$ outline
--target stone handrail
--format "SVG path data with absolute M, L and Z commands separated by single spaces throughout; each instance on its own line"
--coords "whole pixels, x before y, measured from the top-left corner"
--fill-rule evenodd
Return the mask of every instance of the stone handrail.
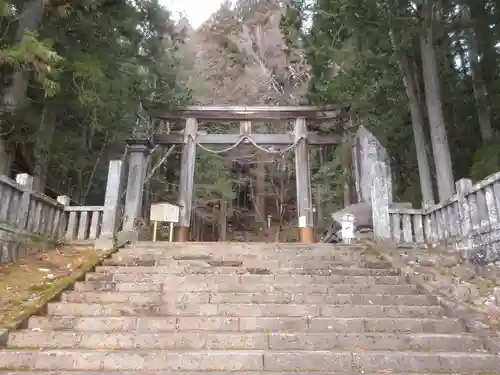
M 98 238 L 101 232 L 103 211 L 105 207 L 101 206 L 68 206 L 64 208 L 67 225 L 65 228 L 64 239 L 68 241 L 79 240 L 77 241 L 88 240 L 94 240 Z
M 422 243 L 426 242 L 426 235 L 428 232 L 424 230 L 424 226 L 427 224 L 425 218 L 424 210 L 410 209 L 405 209 L 389 208 L 389 220 L 391 239 L 396 243 Z
M 15 181 L 4 175 L 0 175 L 0 264 L 10 263 L 24 256 L 46 242 L 57 240 L 61 234 L 64 223 L 64 206 L 66 201 L 63 195 L 56 200 L 32 190 L 33 178 L 27 174 L 18 174 Z
M 64 210 L 65 214 L 64 240 L 78 244 L 93 245 L 102 249 L 115 247 L 117 241 L 116 237 L 120 232 L 122 228 L 122 224 L 121 219 L 125 197 L 124 190 L 124 181 L 127 175 L 127 164 L 120 160 L 110 160 L 104 202 L 103 206 L 66 206 Z
M 470 252 L 470 256 L 474 256 L 489 261 L 500 259 L 500 171 L 475 184 L 469 179 L 462 179 L 456 182 L 456 193 L 445 202 L 430 206 L 423 209 L 404 209 L 388 208 L 390 233 L 389 239 L 398 244 L 416 244 L 445 242 L 454 244 L 460 250 Z M 374 215 L 374 220 L 378 219 Z
M 104 201 L 102 206 L 70 206 L 70 198 L 66 196 L 60 196 L 55 200 L 33 190 L 33 177 L 27 174 L 18 174 L 15 181 L 0 174 L 0 264 L 5 264 L 23 257 L 30 251 L 35 251 L 40 245 L 34 246 L 34 240 L 37 244 L 61 241 L 77 244 L 82 244 L 103 248 L 113 248 L 117 242 L 123 242 L 129 240 L 128 236 L 123 235 L 123 215 L 125 200 L 124 190 L 128 172 L 127 163 L 120 160 L 112 160 L 109 164 L 108 176 Z

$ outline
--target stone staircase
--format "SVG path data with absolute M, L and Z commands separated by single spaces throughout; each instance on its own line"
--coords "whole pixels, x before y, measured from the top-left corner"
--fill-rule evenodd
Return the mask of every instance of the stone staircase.
M 60 302 L 49 303 L 47 315 L 30 317 L 27 328 L 11 333 L 6 348 L 0 348 L 0 373 L 49 374 L 126 374 L 130 372 L 145 374 L 172 372 L 198 374 L 205 372 L 259 374 L 311 373 L 387 374 L 408 373 L 472 373 L 491 374 L 500 370 L 500 356 L 486 350 L 480 337 L 467 332 L 463 322 L 446 314 L 434 297 L 422 293 L 375 253 L 361 246 L 303 245 L 298 244 L 192 243 L 187 244 L 139 243 L 131 247 L 120 250 L 70 291 L 64 293 Z

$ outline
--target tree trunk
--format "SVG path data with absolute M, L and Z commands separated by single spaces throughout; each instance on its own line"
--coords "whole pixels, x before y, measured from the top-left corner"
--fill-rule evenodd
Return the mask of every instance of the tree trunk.
M 10 177 L 11 169 L 14 153 L 11 149 L 7 141 L 4 139 L 0 137 L 0 174 Z
M 442 106 L 440 85 L 437 67 L 435 46 L 434 42 L 432 25 L 428 25 L 426 30 L 420 41 L 421 45 L 423 76 L 426 102 L 430 126 L 430 131 L 435 164 L 439 197 L 440 203 L 451 197 L 454 193 L 454 182 L 451 158 L 445 125 Z
M 426 150 L 426 143 L 424 129 L 424 117 L 421 110 L 421 106 L 411 68 L 407 57 L 405 55 L 401 60 L 401 67 L 404 84 L 409 103 L 412 123 L 417 160 L 420 182 L 423 206 L 434 201 L 432 186 L 432 182 L 430 166 Z
M 256 174 L 255 195 L 255 203 L 256 215 L 262 223 L 264 225 L 263 229 L 265 230 L 266 226 L 267 215 L 266 208 L 266 168 L 265 164 L 263 160 L 257 160 Z
M 44 9 L 44 2 L 41 0 L 32 0 L 24 5 L 23 9 L 20 16 L 15 38 L 15 43 L 21 43 L 24 37 L 26 31 L 34 32 L 38 31 L 42 18 Z M 6 106 L 7 111 L 13 112 L 25 96 L 28 83 L 28 77 L 25 71 L 19 71 L 14 73 L 11 84 L 4 92 L 4 99 L 3 101 Z
M 422 110 L 421 96 L 419 87 L 418 74 L 418 69 L 415 64 L 411 65 L 408 57 L 403 51 L 400 63 L 400 69 L 403 82 L 409 105 L 413 131 L 421 191 L 422 199 L 422 207 L 434 202 L 434 198 L 430 165 L 427 152 L 426 141 L 424 130 L 424 116 Z M 398 45 L 395 39 L 392 29 L 389 34 L 396 54 L 398 51 Z
M 146 224 L 149 224 L 150 220 L 150 215 L 152 200 L 152 190 L 151 181 L 149 180 L 144 182 L 144 190 L 142 208 L 141 216 Z
M 221 200 L 219 204 L 219 221 L 218 230 L 219 236 L 218 240 L 221 242 L 225 242 L 227 239 L 227 220 L 228 202 L 225 200 Z
M 324 224 L 324 205 L 323 201 L 324 197 L 324 187 L 326 183 L 325 179 L 321 179 L 323 180 L 317 182 L 315 190 L 314 198 L 316 209 L 316 214 L 315 223 L 318 228 L 323 228 Z M 324 164 L 323 152 L 323 148 L 318 148 L 316 152 L 317 152 L 318 163 L 320 166 Z
M 352 153 L 350 151 L 353 147 L 349 147 L 347 152 L 342 155 L 343 179 L 344 177 L 343 190 L 343 206 L 346 207 L 352 204 L 351 199 L 350 182 L 352 174 L 350 167 L 353 163 Z M 350 145 L 350 136 L 346 130 L 343 138 L 343 142 Z
M 346 169 L 344 169 L 345 179 L 343 189 L 343 203 L 344 207 L 346 207 L 352 204 L 351 199 L 351 194 L 349 181 L 350 181 L 349 175 L 349 171 L 346 167 Z
M 200 221 L 196 216 L 195 219 L 193 221 L 193 229 L 195 240 L 195 241 L 199 242 L 202 241 L 202 227 L 200 223 Z
M 488 141 L 492 139 L 493 135 L 491 120 L 491 110 L 488 102 L 486 86 L 482 76 L 481 67 L 479 63 L 478 50 L 476 39 L 472 29 L 467 26 L 464 30 L 468 43 L 468 57 L 470 65 L 472 82 L 480 130 L 481 136 L 483 141 Z M 471 21 L 470 9 L 466 6 L 462 6 L 462 16 L 464 21 L 469 22 Z
M 471 23 L 476 37 L 478 52 L 481 57 L 480 65 L 483 81 L 489 95 L 487 95 L 487 101 L 490 108 L 495 106 L 491 101 L 495 92 L 494 87 L 498 78 L 498 68 L 496 46 L 496 40 L 494 41 L 492 37 L 494 34 L 490 26 L 492 23 L 492 17 L 490 11 L 487 10 L 487 0 L 471 0 L 469 3 L 469 8 L 471 12 L 471 18 L 475 21 Z
M 43 193 L 46 187 L 47 177 L 50 158 L 50 150 L 52 145 L 56 119 L 55 112 L 50 104 L 45 104 L 42 114 L 42 117 L 36 138 L 36 142 L 34 151 L 35 161 L 33 172 L 33 186 L 34 190 Z
M 23 9 L 19 17 L 15 38 L 15 43 L 21 43 L 24 37 L 25 31 L 37 32 L 42 19 L 44 9 L 43 0 L 32 0 L 24 5 Z M 3 95 L 3 112 L 13 113 L 18 107 L 20 103 L 25 96 L 28 85 L 29 76 L 28 72 L 22 70 L 14 72 L 10 86 L 5 89 Z M 0 172 L 10 174 L 12 163 L 14 159 L 12 152 L 7 147 L 3 147 L 3 151 L 0 155 Z

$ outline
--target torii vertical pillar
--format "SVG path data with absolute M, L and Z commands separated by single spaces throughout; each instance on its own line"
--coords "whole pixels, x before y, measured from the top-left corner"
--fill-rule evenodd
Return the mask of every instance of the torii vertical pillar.
M 140 217 L 142 208 L 144 185 L 144 179 L 146 174 L 147 162 L 147 156 L 149 152 L 149 144 L 147 140 L 128 140 L 128 180 L 127 178 L 124 216 L 123 231 L 131 234 L 130 240 L 137 240 L 138 235 L 137 228 L 137 221 Z
M 179 225 L 177 235 L 177 240 L 180 242 L 184 242 L 189 241 L 189 232 L 191 219 L 194 184 L 194 178 L 196 155 L 196 144 L 195 142 L 198 126 L 196 118 L 188 118 L 186 121 L 186 125 L 184 131 L 184 143 L 181 161 L 181 171 L 179 191 L 179 198 L 180 212 Z
M 295 151 L 296 177 L 297 201 L 298 224 L 300 243 L 314 243 L 314 235 L 313 212 L 310 170 L 309 155 L 307 140 L 307 130 L 305 118 L 297 118 L 295 122 L 295 127 L 294 131 L 295 139 L 297 143 Z

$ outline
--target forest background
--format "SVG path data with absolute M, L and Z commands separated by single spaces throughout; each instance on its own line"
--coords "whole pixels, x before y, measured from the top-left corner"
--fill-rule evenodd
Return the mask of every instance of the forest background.
M 320 228 L 331 212 L 353 201 L 349 144 L 356 127 L 362 124 L 373 132 L 390 153 L 397 199 L 419 205 L 423 202 L 445 200 L 453 191 L 453 181 L 466 176 L 477 181 L 500 169 L 499 115 L 500 105 L 499 63 L 500 28 L 500 0 L 284 0 L 238 0 L 224 5 L 196 30 L 185 17 L 175 21 L 167 9 L 155 0 L 73 0 L 36 0 L 14 1 L 0 0 L 0 58 L 2 101 L 0 132 L 0 172 L 11 176 L 22 171 L 34 175 L 36 189 L 49 195 L 69 195 L 75 204 L 102 204 L 109 160 L 122 158 L 126 149 L 124 141 L 146 123 L 149 137 L 156 132 L 168 132 L 180 125 L 156 122 L 144 116 L 139 104 L 142 99 L 159 100 L 171 108 L 187 104 L 292 105 L 338 103 L 346 110 L 342 118 L 319 126 L 317 131 L 342 135 L 345 140 L 340 146 L 311 150 L 313 193 Z M 277 158 L 242 146 L 234 152 L 224 155 L 199 150 L 196 171 L 196 214 L 201 222 L 221 230 L 222 221 L 256 223 L 259 230 L 266 233 L 269 214 L 279 233 L 294 219 L 294 191 L 293 152 Z M 179 148 L 154 147 L 149 157 L 145 202 L 175 200 L 179 171 Z M 210 133 L 236 132 L 240 124 L 203 123 L 201 128 Z M 283 132 L 291 130 L 292 123 L 260 123 L 255 126 L 259 132 Z

